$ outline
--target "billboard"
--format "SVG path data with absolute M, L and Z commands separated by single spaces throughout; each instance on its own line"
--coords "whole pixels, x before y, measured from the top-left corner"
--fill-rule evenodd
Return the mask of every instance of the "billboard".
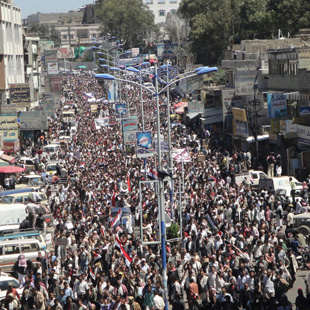
M 68 48 L 58 48 L 57 51 L 57 56 L 58 60 L 60 58 L 75 58 L 74 52 L 74 48 L 66 47 Z
M 257 77 L 258 72 L 257 67 L 258 69 L 258 61 L 254 60 L 236 60 L 234 61 L 235 67 L 235 94 L 238 95 L 253 95 L 254 93 L 254 84 Z
M 16 114 L 16 106 L 17 108 L 16 104 L 5 104 L 1 105 L 1 114 L 14 115 Z
M 30 88 L 29 84 L 25 83 L 21 83 L 19 84 L 10 84 L 9 86 L 10 100 L 11 104 L 20 104 L 22 103 L 31 105 L 30 104 Z
M 42 117 L 42 111 L 25 111 L 27 112 L 22 111 L 19 116 L 20 124 L 20 129 L 23 130 L 43 130 L 47 129 L 47 121 L 46 117 Z
M 178 86 L 181 90 L 182 92 L 186 94 L 190 94 L 194 92 L 196 90 L 200 90 L 203 86 L 203 77 L 202 75 L 198 76 L 198 75 L 193 77 L 180 81 Z
M 58 74 L 56 76 L 56 74 L 48 77 L 50 85 L 50 92 L 56 93 L 60 93 L 62 90 L 62 76 Z
M 268 118 L 271 119 L 278 119 L 282 118 L 287 117 L 287 108 L 286 95 L 283 93 L 269 93 L 267 94 L 268 114 Z
M 3 136 L 3 140 L 14 140 L 18 139 L 18 130 L 17 115 L 0 115 L 0 135 Z
M 167 44 L 157 44 L 157 57 L 160 58 L 172 58 L 176 56 L 178 51 L 178 44 L 171 44 L 165 43 Z
M 239 120 L 233 119 L 233 135 L 235 136 L 248 137 L 248 129 L 247 122 L 237 121 Z
M 136 132 L 138 129 L 138 121 L 137 117 L 134 116 L 133 118 L 127 119 L 122 120 L 122 126 L 123 136 L 123 140 L 125 145 L 131 144 L 135 144 L 136 142 Z
M 300 110 L 300 116 L 310 116 L 310 107 L 301 107 L 299 108 Z
M 57 61 L 57 50 L 53 49 L 49 50 L 46 50 L 44 51 L 45 63 L 53 62 Z
M 298 142 L 302 143 L 303 144 L 310 145 L 310 127 L 301 125 L 297 125 Z
M 107 81 L 108 89 L 108 100 L 115 101 L 119 99 L 118 87 L 118 83 L 115 81 Z
M 40 40 L 39 43 L 40 50 L 41 52 L 47 50 L 53 50 L 54 48 L 54 41 L 46 40 Z
M 136 132 L 137 153 L 137 157 L 141 158 L 142 157 L 152 157 L 154 154 L 154 149 L 152 141 L 151 131 L 139 131 L 141 132 Z
M 247 118 L 245 109 L 236 108 L 232 108 L 233 118 L 238 121 L 241 122 L 247 122 Z
M 223 121 L 224 129 L 228 130 L 232 128 L 232 118 L 233 120 L 232 108 L 236 107 L 240 109 L 243 105 L 243 100 L 241 96 L 235 96 L 235 90 L 233 89 L 223 89 L 222 92 L 222 101 L 223 117 Z
M 205 102 L 196 100 L 192 100 L 188 102 L 188 113 L 195 112 L 204 112 L 204 103 Z
M 47 70 L 49 75 L 59 74 L 58 62 L 57 61 L 55 62 L 49 62 L 47 66 Z
M 116 119 L 128 118 L 127 117 L 127 109 L 126 104 L 115 104 L 115 115 Z

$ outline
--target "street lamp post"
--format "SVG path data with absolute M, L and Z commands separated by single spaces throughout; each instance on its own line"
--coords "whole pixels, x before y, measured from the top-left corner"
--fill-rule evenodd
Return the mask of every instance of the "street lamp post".
M 145 86 L 133 81 L 129 80 L 122 79 L 118 79 L 113 76 L 109 74 L 96 74 L 95 78 L 101 79 L 114 80 L 118 80 L 122 82 L 130 83 L 137 86 L 141 87 L 156 96 L 156 107 L 157 113 L 156 117 L 157 121 L 157 133 L 158 155 L 158 164 L 157 168 L 158 174 L 158 206 L 160 219 L 161 237 L 161 245 L 162 267 L 162 272 L 165 306 L 165 310 L 168 310 L 168 294 L 167 281 L 166 258 L 166 231 L 165 214 L 164 191 L 164 178 L 162 170 L 161 157 L 160 121 L 159 100 L 159 96 L 167 90 L 173 84 L 182 80 L 216 71 L 218 71 L 216 67 L 208 68 L 210 67 L 203 67 L 196 71 L 192 74 L 178 78 L 176 77 L 172 82 L 167 84 L 161 91 L 158 91 L 158 80 L 157 63 L 155 63 L 155 92 Z M 167 116 L 170 118 L 170 115 Z

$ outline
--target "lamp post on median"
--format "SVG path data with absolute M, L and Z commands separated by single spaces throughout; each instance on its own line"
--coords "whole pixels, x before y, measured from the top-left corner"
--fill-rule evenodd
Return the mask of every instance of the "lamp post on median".
M 196 71 L 192 74 L 187 75 L 179 77 L 174 78 L 172 82 L 168 83 L 165 87 L 158 91 L 158 80 L 157 63 L 155 63 L 155 92 L 147 87 L 136 82 L 130 80 L 120 79 L 115 78 L 115 76 L 108 74 L 96 74 L 95 78 L 99 79 L 116 80 L 133 84 L 146 90 L 156 97 L 156 107 L 157 113 L 156 117 L 157 121 L 157 132 L 158 154 L 158 167 L 157 165 L 158 173 L 158 205 L 160 220 L 161 245 L 162 267 L 162 272 L 164 295 L 165 306 L 165 310 L 168 310 L 168 295 L 167 280 L 166 257 L 166 231 L 165 214 L 164 191 L 164 179 L 161 162 L 160 124 L 159 101 L 159 96 L 165 92 L 170 86 L 177 82 L 193 77 L 217 71 L 216 67 L 208 68 L 210 67 L 202 67 L 201 70 Z

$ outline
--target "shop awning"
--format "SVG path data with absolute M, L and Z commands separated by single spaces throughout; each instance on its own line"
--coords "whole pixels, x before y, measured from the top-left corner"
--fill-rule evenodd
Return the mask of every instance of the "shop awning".
M 0 160 L 1 158 L 2 160 L 11 164 L 15 162 L 15 158 L 5 154 L 3 154 L 0 156 Z
M 199 115 L 203 113 L 204 112 L 191 112 L 186 115 L 189 119 L 193 120 L 191 119 L 193 119 Z
M 4 161 L 0 159 L 0 167 L 4 166 L 8 166 L 9 164 L 9 163 Z
M 25 170 L 24 168 L 15 166 L 2 166 L 4 167 L 0 167 L 0 173 L 13 173 L 24 172 Z
M 269 138 L 269 134 L 265 135 L 258 135 L 257 140 L 260 141 L 268 140 Z M 246 138 L 246 140 L 248 143 L 252 143 L 255 142 L 255 137 L 253 136 L 249 136 L 251 137 Z

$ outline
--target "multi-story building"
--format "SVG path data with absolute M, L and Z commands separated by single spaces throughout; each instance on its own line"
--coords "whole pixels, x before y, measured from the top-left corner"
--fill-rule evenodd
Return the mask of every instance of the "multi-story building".
M 41 68 L 39 64 L 39 47 L 40 37 L 32 37 L 24 36 L 24 54 L 25 76 L 25 83 L 28 83 L 30 88 L 30 101 L 32 106 L 39 104 L 40 90 L 40 84 Z
M 22 22 L 20 9 L 13 4 L 11 0 L 0 0 L 0 76 L 0 94 L 1 104 L 8 102 L 9 98 L 9 84 L 23 83 L 25 82 L 24 67 L 23 42 L 22 33 Z
M 165 23 L 167 14 L 170 13 L 171 15 L 175 15 L 179 7 L 181 0 L 144 0 L 144 3 L 148 6 L 150 10 L 154 15 L 154 20 L 156 24 L 163 24 Z

